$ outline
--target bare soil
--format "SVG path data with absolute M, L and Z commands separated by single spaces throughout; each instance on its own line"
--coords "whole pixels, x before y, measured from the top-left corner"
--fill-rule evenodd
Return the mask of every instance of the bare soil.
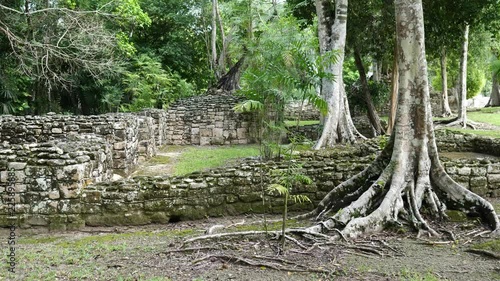
M 0 272 L 0 280 L 199 280 L 392 280 L 500 280 L 500 260 L 466 252 L 473 245 L 487 241 L 500 243 L 499 239 L 487 238 L 485 234 L 473 237 L 486 230 L 474 223 L 446 223 L 443 227 L 452 230 L 457 240 L 453 242 L 444 234 L 440 240 L 416 239 L 416 234 L 399 229 L 361 238 L 357 240 L 316 247 L 309 250 L 301 248 L 288 240 L 285 255 L 278 255 L 278 241 L 265 236 L 248 236 L 199 241 L 182 245 L 186 239 L 202 235 L 211 226 L 220 224 L 229 225 L 245 220 L 247 224 L 256 217 L 228 217 L 224 218 L 208 218 L 202 221 L 173 223 L 165 225 L 151 225 L 136 227 L 90 228 L 72 232 L 48 232 L 42 229 L 28 230 L 18 230 L 16 274 L 8 274 L 4 266 Z M 259 225 L 249 226 L 239 226 L 225 231 L 252 230 Z M 2 264 L 4 264 L 7 251 L 6 239 L 2 239 Z M 239 259 L 256 262 L 257 265 L 242 264 Z M 0 237 L 7 237 L 7 230 L 1 229 Z M 305 269 L 312 272 L 293 272 L 298 269 Z M 279 267 L 284 269 L 276 270 L 271 267 Z M 371 252 L 362 249 L 376 250 Z

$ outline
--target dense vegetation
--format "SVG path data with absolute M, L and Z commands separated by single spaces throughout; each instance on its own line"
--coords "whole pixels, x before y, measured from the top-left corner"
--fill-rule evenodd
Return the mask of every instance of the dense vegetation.
M 67 114 L 93 114 L 121 111 L 134 111 L 150 107 L 163 108 L 176 99 L 204 93 L 211 88 L 221 86 L 220 79 L 234 70 L 236 83 L 250 99 L 263 101 L 270 98 L 280 100 L 309 98 L 318 90 L 319 82 L 326 75 L 321 71 L 322 63 L 336 59 L 334 54 L 320 57 L 314 0 L 271 1 L 267 0 L 222 0 L 218 1 L 186 0 L 153 1 L 149 0 L 66 0 L 62 1 L 32 0 L 6 0 L 0 6 L 0 114 L 42 114 L 50 111 Z M 448 86 L 458 88 L 461 35 L 457 20 L 467 21 L 471 26 L 467 94 L 469 98 L 478 94 L 489 95 L 492 85 L 492 70 L 499 55 L 497 5 L 490 1 L 462 1 L 470 4 L 450 5 L 453 1 L 423 1 L 426 24 L 427 51 L 430 63 L 430 79 L 435 90 L 441 91 L 441 80 L 439 60 L 445 46 L 448 60 Z M 395 32 L 393 0 L 372 0 L 350 3 L 344 79 L 352 109 L 358 112 L 366 111 L 366 98 L 360 78 L 360 65 L 355 64 L 355 56 L 359 57 L 368 80 L 368 89 L 375 107 L 379 109 L 387 104 L 390 94 Z

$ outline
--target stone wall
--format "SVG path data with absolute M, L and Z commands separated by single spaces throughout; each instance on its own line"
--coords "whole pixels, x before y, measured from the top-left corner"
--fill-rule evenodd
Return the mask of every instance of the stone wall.
M 455 151 L 466 152 L 471 152 L 482 153 L 494 156 L 500 157 L 500 139 L 498 138 L 487 137 L 469 134 L 464 134 L 445 129 L 443 130 L 435 130 L 436 137 L 436 141 L 440 151 L 457 152 Z
M 139 153 L 139 143 L 142 142 L 143 146 L 149 147 L 149 144 L 154 144 L 154 134 L 150 134 L 154 129 L 150 127 L 152 123 L 152 117 L 121 113 L 122 114 L 108 114 L 93 116 L 73 116 L 49 114 L 42 116 L 0 116 L 0 141 L 15 144 L 43 143 L 52 140 L 64 140 L 69 136 L 92 134 L 100 136 L 107 142 L 112 145 L 113 159 L 112 167 L 115 171 L 126 175 L 138 162 L 139 154 L 147 155 L 149 152 L 151 155 L 151 149 L 146 148 L 143 152 Z M 139 135 L 139 130 L 147 132 Z
M 306 102 L 303 104 L 299 102 L 294 102 L 287 104 L 285 107 L 284 115 L 286 120 L 295 120 L 300 117 L 300 120 L 320 120 L 320 114 L 319 110 L 310 104 Z
M 264 186 L 273 181 L 274 170 L 286 169 L 286 163 L 270 162 L 261 163 L 249 158 L 237 165 L 204 172 L 197 172 L 181 177 L 138 177 L 112 182 L 104 182 L 87 185 L 79 189 L 78 196 L 69 198 L 59 189 L 59 196 L 50 196 L 49 192 L 35 191 L 37 196 L 29 199 L 30 204 L 18 210 L 18 222 L 22 227 L 44 226 L 54 229 L 72 229 L 84 226 L 121 225 L 136 225 L 202 218 L 206 216 L 215 216 L 270 212 L 279 213 L 283 205 L 282 198 L 266 195 L 266 206 L 262 204 L 261 170 L 263 175 L 262 181 Z M 305 205 L 291 204 L 290 210 L 309 210 L 322 199 L 329 190 L 363 169 L 375 158 L 378 144 L 374 141 L 354 146 L 339 147 L 333 150 L 303 152 L 297 161 L 301 163 L 304 173 L 313 179 L 313 185 L 297 186 L 291 193 L 307 195 L 314 203 Z M 492 160 L 481 159 L 461 160 L 443 158 L 443 163 L 446 169 L 454 179 L 482 196 L 500 196 L 500 159 Z M 6 211 L 0 211 L 0 225 L 5 226 L 7 222 Z
M 235 113 L 233 107 L 238 103 L 244 100 L 244 98 L 232 95 L 222 94 L 216 95 L 206 95 L 194 97 L 177 102 L 170 106 L 168 111 L 167 124 L 166 143 L 176 145 L 212 145 L 235 144 L 244 144 L 254 142 L 255 140 L 252 135 L 253 126 L 252 115 L 248 113 Z
M 9 144 L 5 142 L 0 145 L 0 194 L 2 194 L 2 203 L 9 202 L 9 197 L 14 198 L 16 211 L 21 214 L 30 214 L 29 216 L 19 215 L 26 218 L 25 224 L 34 226 L 41 225 L 47 225 L 51 214 L 70 212 L 75 213 L 80 212 L 75 207 L 74 203 L 80 200 L 82 193 L 86 186 L 94 182 L 109 181 L 113 175 L 111 167 L 113 159 L 111 151 L 111 145 L 101 138 L 89 135 L 90 136 L 74 136 L 64 141 L 56 140 L 41 143 L 19 144 Z M 0 225 L 6 225 L 7 204 L 0 204 Z

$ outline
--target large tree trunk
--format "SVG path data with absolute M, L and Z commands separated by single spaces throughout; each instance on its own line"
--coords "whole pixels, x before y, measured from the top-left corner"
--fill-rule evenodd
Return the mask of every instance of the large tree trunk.
M 223 92 L 233 92 L 238 89 L 240 88 L 239 83 L 241 75 L 245 67 L 245 55 L 243 55 L 237 63 L 224 75 L 218 80 L 216 87 L 216 89 L 223 90 Z
M 500 87 L 498 79 L 498 73 L 493 73 L 492 82 L 492 92 L 491 90 L 489 105 L 492 106 L 500 106 Z
M 461 58 L 460 63 L 460 81 L 459 98 L 458 102 L 459 106 L 458 111 L 458 117 L 457 121 L 459 121 L 462 125 L 464 129 L 467 124 L 466 100 L 467 92 L 467 66 L 468 44 L 469 26 L 467 23 L 464 28 L 462 50 Z
M 394 131 L 388 144 L 379 157 L 366 169 L 333 189 L 322 201 L 317 208 L 307 215 L 315 215 L 319 218 L 325 218 L 327 213 L 332 212 L 333 216 L 305 230 L 311 233 L 323 232 L 333 228 L 338 228 L 344 237 L 355 237 L 363 233 L 382 230 L 387 224 L 403 220 L 409 223 L 419 230 L 423 229 L 434 235 L 438 235 L 422 216 L 420 211 L 423 206 L 433 218 L 444 218 L 446 206 L 479 213 L 493 229 L 498 231 L 500 225 L 499 220 L 491 204 L 482 198 L 458 184 L 448 176 L 439 160 L 432 120 L 428 82 L 427 65 L 425 57 L 422 0 L 395 0 L 396 12 L 399 77 L 399 94 L 396 121 Z
M 357 68 L 360 76 L 360 80 L 362 88 L 364 99 L 366 103 L 368 113 L 368 117 L 373 128 L 375 132 L 375 136 L 379 136 L 383 133 L 383 129 L 378 115 L 375 108 L 368 84 L 365 69 L 361 57 L 359 49 L 356 48 L 354 52 L 355 62 Z
M 320 45 L 320 52 L 323 54 L 332 50 L 338 50 L 339 53 L 337 62 L 327 67 L 326 71 L 334 75 L 335 79 L 332 81 L 328 79 L 322 79 L 321 94 L 328 104 L 328 113 L 324 120 L 324 124 L 322 133 L 314 148 L 330 147 L 339 142 L 354 142 L 358 133 L 353 124 L 350 114 L 346 95 L 343 82 L 342 68 L 344 59 L 344 54 L 346 39 L 347 10 L 348 4 L 348 0 L 336 0 L 334 8 L 331 0 L 316 0 L 315 2 L 318 19 L 318 33 Z
M 441 61 L 440 59 L 441 69 L 442 91 L 442 101 L 441 99 L 442 104 L 441 108 L 442 112 L 441 113 L 443 117 L 446 117 L 451 115 L 451 110 L 449 105 L 448 96 L 447 75 L 447 58 L 446 49 L 447 48 L 443 47 L 441 55 Z
M 396 44 L 394 50 L 393 67 L 391 81 L 390 109 L 388 119 L 388 127 L 386 131 L 386 135 L 391 135 L 393 131 L 395 120 L 397 107 L 398 89 L 399 86 L 398 81 L 399 77 L 398 64 L 398 55 L 397 48 Z

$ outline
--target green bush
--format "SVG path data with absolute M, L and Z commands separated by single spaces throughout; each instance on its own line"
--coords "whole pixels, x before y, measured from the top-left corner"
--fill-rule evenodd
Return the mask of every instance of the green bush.
M 474 97 L 480 93 L 484 87 L 486 83 L 486 78 L 484 72 L 478 69 L 473 69 L 469 68 L 468 70 L 467 81 L 467 99 L 473 98 Z

